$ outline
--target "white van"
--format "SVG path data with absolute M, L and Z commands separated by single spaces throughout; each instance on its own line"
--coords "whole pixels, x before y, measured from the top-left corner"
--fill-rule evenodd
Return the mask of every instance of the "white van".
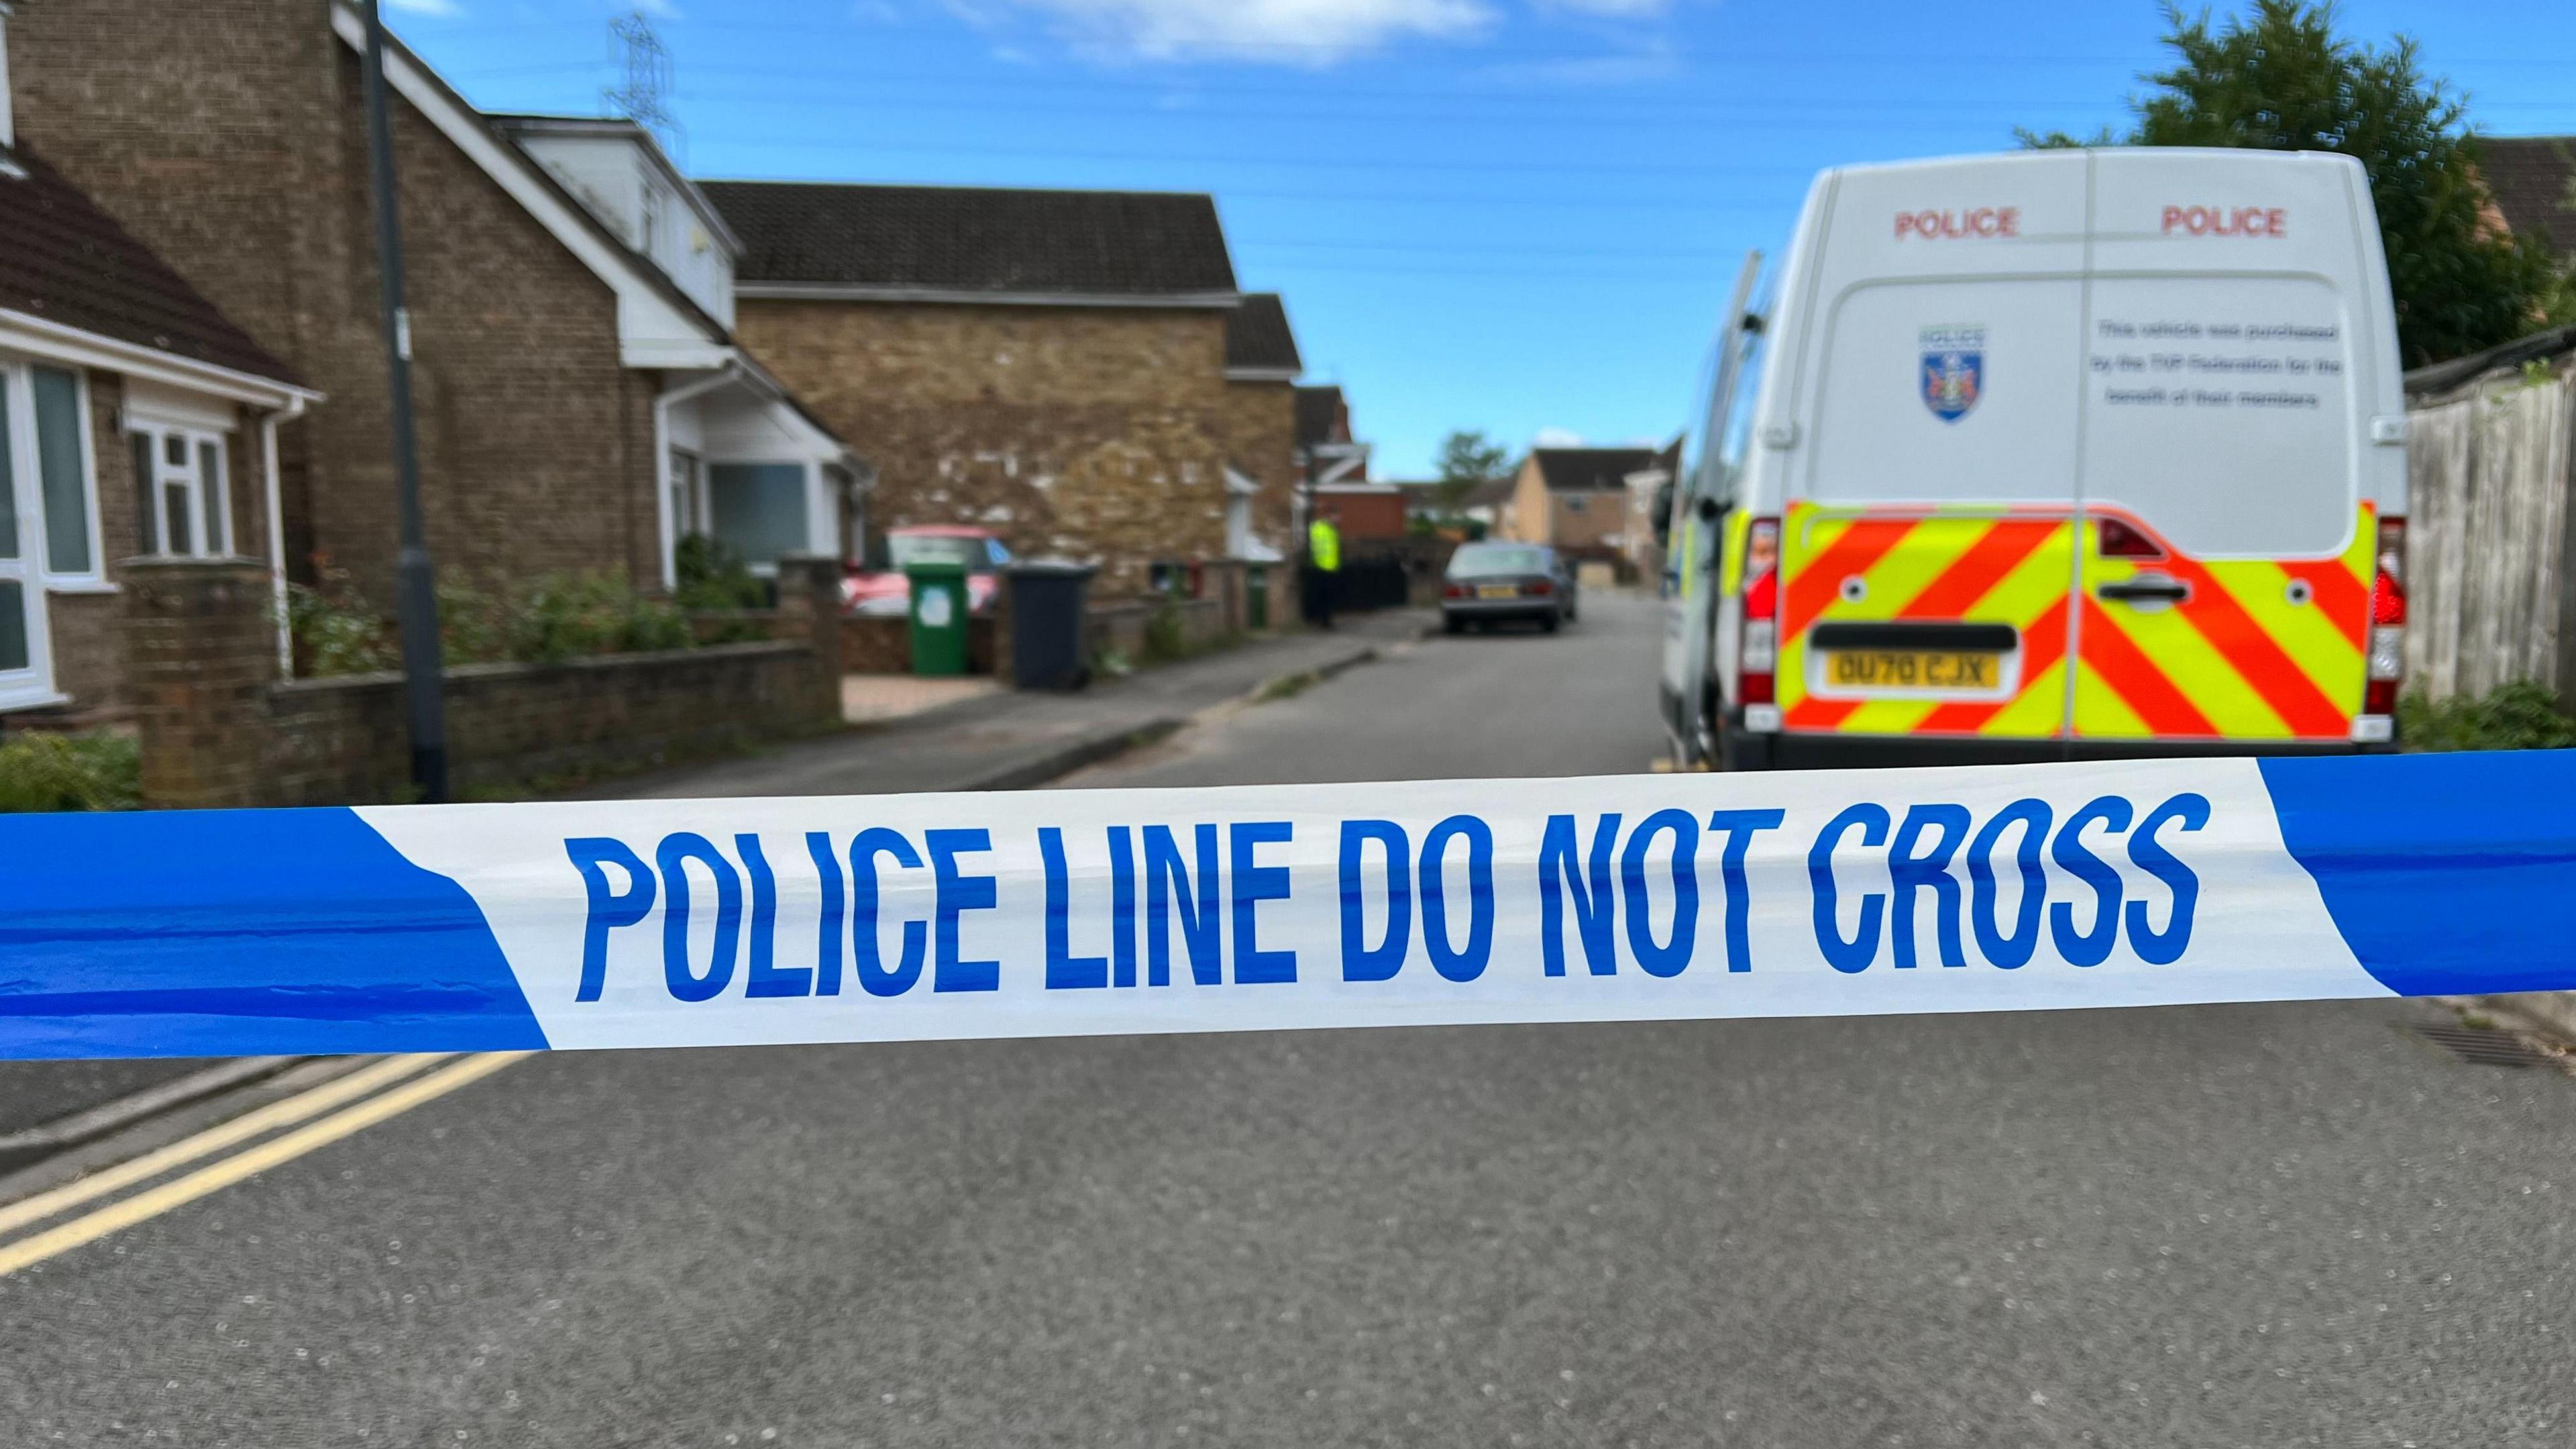
M 2365 172 L 2342 155 L 2158 148 L 2047 151 L 1829 170 L 1814 182 L 1768 305 L 1752 305 L 1754 263 L 1739 281 L 1708 380 L 1708 400 L 1669 520 L 1664 710 L 1678 760 L 1729 768 L 2109 755 L 2390 748 L 2403 647 L 2404 416 L 2392 301 Z

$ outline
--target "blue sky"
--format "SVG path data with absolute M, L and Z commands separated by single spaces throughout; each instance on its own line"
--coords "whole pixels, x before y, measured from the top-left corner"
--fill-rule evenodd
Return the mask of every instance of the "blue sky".
M 1722 297 L 1745 248 L 1780 246 L 1810 175 L 1825 164 L 2007 148 L 2014 124 L 2087 131 L 2120 119 L 2138 73 L 2161 63 L 2159 13 L 2146 0 L 1760 5 L 1709 0 L 647 0 L 643 7 L 672 54 L 684 166 L 701 176 L 1207 190 L 1217 197 L 1243 287 L 1283 292 L 1313 379 L 1342 382 L 1383 477 L 1422 473 L 1447 429 L 1477 426 L 1518 447 L 1543 434 L 1604 442 L 1667 437 L 1683 420 Z M 597 111 L 612 80 L 608 0 L 385 0 L 394 27 L 477 103 L 493 109 Z M 2348 34 L 2415 34 L 2430 68 L 2471 92 L 2473 121 L 2495 134 L 2576 133 L 2567 57 L 2576 53 L 2576 6 L 2413 3 L 2345 5 Z

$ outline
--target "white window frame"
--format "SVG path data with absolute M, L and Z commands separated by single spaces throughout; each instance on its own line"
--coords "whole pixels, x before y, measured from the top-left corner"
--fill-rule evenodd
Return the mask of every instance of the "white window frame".
M 639 169 L 640 203 L 639 231 L 642 242 L 637 251 L 659 264 L 664 237 L 665 207 L 661 192 L 651 171 L 648 167 Z
M 114 586 L 105 577 L 105 557 L 88 372 L 84 367 L 37 356 L 0 354 L 0 374 L 6 374 L 11 437 L 21 456 L 14 459 L 26 481 L 21 486 L 32 489 L 32 503 L 39 526 L 38 551 L 30 557 L 30 578 L 44 593 L 114 593 Z M 34 376 L 40 368 L 72 377 L 89 565 L 84 571 L 55 571 L 50 564 L 51 519 L 45 518 L 40 439 L 37 427 Z
M 134 438 L 150 438 L 149 456 L 152 461 L 150 506 L 138 520 L 138 541 L 147 557 L 219 558 L 232 556 L 235 542 L 231 486 L 230 436 L 226 431 L 147 416 L 129 416 L 126 423 L 129 453 Z M 187 515 L 191 522 L 191 547 L 184 551 L 170 549 L 165 530 L 168 488 L 183 487 L 187 494 Z M 214 451 L 215 520 L 221 525 L 221 538 L 205 538 L 208 513 L 201 451 L 210 445 Z M 174 465 L 168 458 L 168 442 L 173 439 L 183 440 L 184 462 Z
M 18 587 L 28 663 L 24 667 L 0 671 L 0 711 L 39 707 L 65 701 L 55 688 L 48 599 L 43 567 L 46 543 L 31 386 L 27 366 L 11 359 L 0 362 L 0 404 L 7 410 L 8 460 L 18 550 L 1 571 Z
M 692 533 L 709 534 L 708 464 L 704 455 L 696 449 L 674 445 L 665 450 L 673 548 Z

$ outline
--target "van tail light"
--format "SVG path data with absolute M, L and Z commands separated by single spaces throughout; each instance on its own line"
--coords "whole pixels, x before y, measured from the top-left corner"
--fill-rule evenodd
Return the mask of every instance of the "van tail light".
M 2097 556 L 2107 558 L 2162 559 L 2166 556 L 2164 550 L 2137 527 L 2117 517 L 2103 516 L 2097 518 Z
M 1751 521 L 1747 534 L 1736 701 L 1740 705 L 1770 707 L 1776 702 L 1775 672 L 1778 650 L 1777 631 L 1780 529 L 1778 518 L 1760 517 Z
M 2367 677 L 2362 713 L 2354 722 L 2353 737 L 2358 741 L 2378 743 L 2393 740 L 2395 707 L 2402 688 L 2408 603 L 2405 587 L 2405 520 L 2386 517 L 2379 522 L 2367 648 Z

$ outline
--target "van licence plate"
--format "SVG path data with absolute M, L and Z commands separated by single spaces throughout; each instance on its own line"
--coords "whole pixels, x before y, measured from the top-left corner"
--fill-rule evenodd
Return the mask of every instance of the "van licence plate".
M 1986 690 L 1995 688 L 2000 680 L 2001 655 L 1995 653 L 1964 651 L 1840 650 L 1826 653 L 1826 678 L 1837 687 L 1864 688 L 1908 688 L 1954 690 Z

